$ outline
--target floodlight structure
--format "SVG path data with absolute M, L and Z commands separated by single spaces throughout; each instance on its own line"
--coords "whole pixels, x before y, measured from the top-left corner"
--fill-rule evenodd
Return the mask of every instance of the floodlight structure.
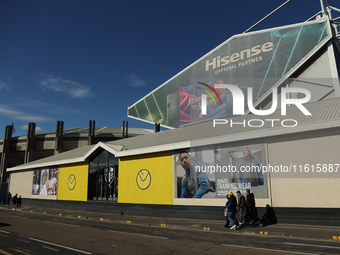
M 320 11 L 308 19 L 306 22 L 310 21 L 314 19 L 319 19 L 322 17 L 328 17 L 329 20 L 333 28 L 333 33 L 334 37 L 333 40 L 340 54 L 340 45 L 339 41 L 340 37 L 340 33 L 338 28 L 340 24 L 340 22 L 336 21 L 340 20 L 340 16 L 335 18 L 333 17 L 332 10 L 340 13 L 340 9 L 337 8 L 329 5 L 327 1 L 328 0 L 320 0 L 321 7 L 321 11 Z M 243 33 L 247 33 L 273 14 L 283 7 L 288 4 L 292 0 L 288 0 L 263 18 L 259 21 L 243 32 Z
M 336 11 L 336 12 L 340 13 L 340 9 L 337 8 L 329 5 L 327 1 L 328 0 L 320 0 L 321 5 L 322 9 L 317 15 L 322 14 L 323 17 L 326 16 L 328 17 L 331 24 L 333 28 L 333 41 L 340 55 L 340 45 L 339 41 L 340 37 L 340 33 L 338 28 L 340 24 L 340 22 L 336 22 L 339 20 L 340 20 L 340 16 L 335 18 L 333 16 L 332 11 Z
M 325 16 L 329 17 L 329 19 L 334 28 L 336 37 L 337 36 L 338 38 L 339 36 L 338 26 L 340 25 L 340 23 L 336 22 L 336 21 L 340 19 L 340 17 L 334 18 L 331 12 L 333 10 L 339 12 L 340 12 L 340 9 L 330 6 L 329 5 L 327 1 L 328 0 L 320 0 L 320 2 L 322 10 L 317 13 L 307 20 L 306 22 L 311 20 L 315 18 L 317 19 L 321 17 L 320 15 L 321 13 L 323 18 Z M 287 1 L 274 10 L 259 21 L 243 32 L 243 33 L 247 33 L 248 32 L 258 25 L 273 14 L 286 5 L 290 2 L 291 2 L 291 0 L 287 0 Z
M 259 21 L 242 33 L 246 33 L 248 32 L 258 25 L 263 21 L 276 12 L 290 2 L 292 0 L 289 0 L 287 1 L 274 10 Z
M 335 18 L 332 13 L 333 10 L 340 13 L 340 9 L 329 5 L 327 0 L 320 0 L 321 10 L 317 13 L 305 21 L 306 22 L 312 21 L 313 19 L 317 20 L 323 18 L 328 19 L 331 29 L 332 38 L 327 44 L 328 49 L 331 53 L 333 50 L 333 44 L 339 55 L 340 55 L 340 35 L 339 28 L 340 22 L 337 21 L 340 20 L 340 16 Z M 315 86 L 328 87 L 332 89 L 324 95 L 315 101 L 319 101 L 325 99 L 330 94 L 331 94 L 333 91 L 336 97 L 340 97 L 340 83 L 339 79 L 340 73 L 335 69 L 339 69 L 334 65 L 332 65 L 333 81 L 331 86 L 328 84 L 324 84 L 319 82 L 315 83 L 308 80 L 300 80 L 295 78 L 293 82 L 302 82 L 306 84 L 311 84 Z M 247 33 L 280 9 L 292 1 L 288 0 L 263 18 L 245 31 L 244 30 L 243 34 Z M 254 104 L 254 106 L 260 109 L 264 108 L 265 103 L 263 102 L 268 102 L 268 98 L 272 96 L 268 95 L 261 98 L 263 99 Z M 281 83 L 278 87 L 290 86 L 291 82 L 287 81 Z M 247 109 L 246 114 L 248 114 L 251 112 Z M 336 62 L 333 55 L 333 61 L 334 64 Z

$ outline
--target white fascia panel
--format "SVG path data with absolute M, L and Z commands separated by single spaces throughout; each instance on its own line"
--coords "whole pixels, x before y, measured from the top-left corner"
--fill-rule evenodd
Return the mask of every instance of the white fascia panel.
M 6 172 L 10 172 L 24 170 L 39 168 L 50 166 L 61 165 L 70 164 L 74 163 L 85 162 L 84 157 L 80 157 L 76 158 L 68 159 L 54 161 L 46 162 L 42 163 L 22 165 L 10 168 L 7 169 Z

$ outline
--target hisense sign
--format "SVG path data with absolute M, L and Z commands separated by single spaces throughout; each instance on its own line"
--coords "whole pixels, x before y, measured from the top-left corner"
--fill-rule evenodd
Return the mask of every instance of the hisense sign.
M 230 64 L 238 62 L 244 59 L 246 59 L 257 56 L 258 55 L 263 52 L 268 52 L 273 50 L 273 43 L 271 42 L 267 42 L 261 45 L 257 45 L 251 48 L 240 51 L 227 56 L 221 57 L 222 56 L 215 57 L 211 60 L 213 61 L 206 60 L 205 65 L 205 71 L 209 71 L 211 66 L 212 70 L 213 69 L 219 68 L 227 65 Z M 259 60 L 253 60 L 257 62 Z M 242 65 L 242 62 L 238 64 Z

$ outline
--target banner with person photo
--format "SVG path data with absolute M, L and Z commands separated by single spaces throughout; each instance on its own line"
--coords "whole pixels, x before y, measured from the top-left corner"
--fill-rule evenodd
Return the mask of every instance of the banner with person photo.
M 175 198 L 225 198 L 229 191 L 236 193 L 238 190 L 245 194 L 246 189 L 250 189 L 254 193 L 257 198 L 268 198 L 267 174 L 263 170 L 262 166 L 266 164 L 264 147 L 263 143 L 231 146 L 227 144 L 220 144 L 175 151 L 173 155 L 174 160 L 175 186 Z
M 58 176 L 59 168 L 57 167 L 46 167 L 48 168 L 35 169 L 34 171 L 33 178 L 32 195 L 51 195 L 55 196 L 57 195 L 58 185 Z

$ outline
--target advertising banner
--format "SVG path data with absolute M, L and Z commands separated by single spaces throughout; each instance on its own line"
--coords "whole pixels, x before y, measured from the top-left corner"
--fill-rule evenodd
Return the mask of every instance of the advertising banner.
M 205 119 L 213 118 L 217 116 L 229 117 L 233 116 L 228 109 L 228 105 L 232 105 L 232 99 L 228 100 L 223 91 L 212 91 L 210 87 L 217 83 L 222 84 L 229 84 L 237 86 L 243 91 L 247 91 L 248 86 L 253 88 L 253 103 L 258 102 L 262 96 L 293 68 L 327 36 L 327 27 L 324 20 L 309 22 L 234 36 L 188 67 L 138 102 L 128 108 L 128 116 L 145 120 L 153 123 L 157 122 L 167 126 L 174 127 L 199 121 Z M 204 117 L 199 110 L 201 93 L 205 88 L 209 100 L 213 100 L 210 106 L 214 106 Z
M 33 178 L 32 195 L 52 195 L 56 196 L 57 195 L 58 185 L 58 176 L 59 168 L 57 167 L 46 167 L 48 168 L 35 169 L 34 172 Z
M 119 158 L 119 177 L 118 184 L 119 190 L 118 203 L 124 203 L 149 204 L 166 204 L 170 205 L 173 204 L 173 177 L 172 156 L 172 152 L 161 152 L 159 153 L 149 154 L 148 158 L 144 154 L 137 156 L 125 157 Z
M 222 144 L 184 150 L 174 152 L 174 156 L 175 187 L 177 187 L 177 195 L 175 192 L 175 198 L 225 198 L 229 191 L 235 192 L 239 191 L 244 194 L 248 188 L 258 198 L 268 198 L 267 174 L 263 171 L 262 166 L 266 164 L 264 146 L 262 143 L 232 147 Z

